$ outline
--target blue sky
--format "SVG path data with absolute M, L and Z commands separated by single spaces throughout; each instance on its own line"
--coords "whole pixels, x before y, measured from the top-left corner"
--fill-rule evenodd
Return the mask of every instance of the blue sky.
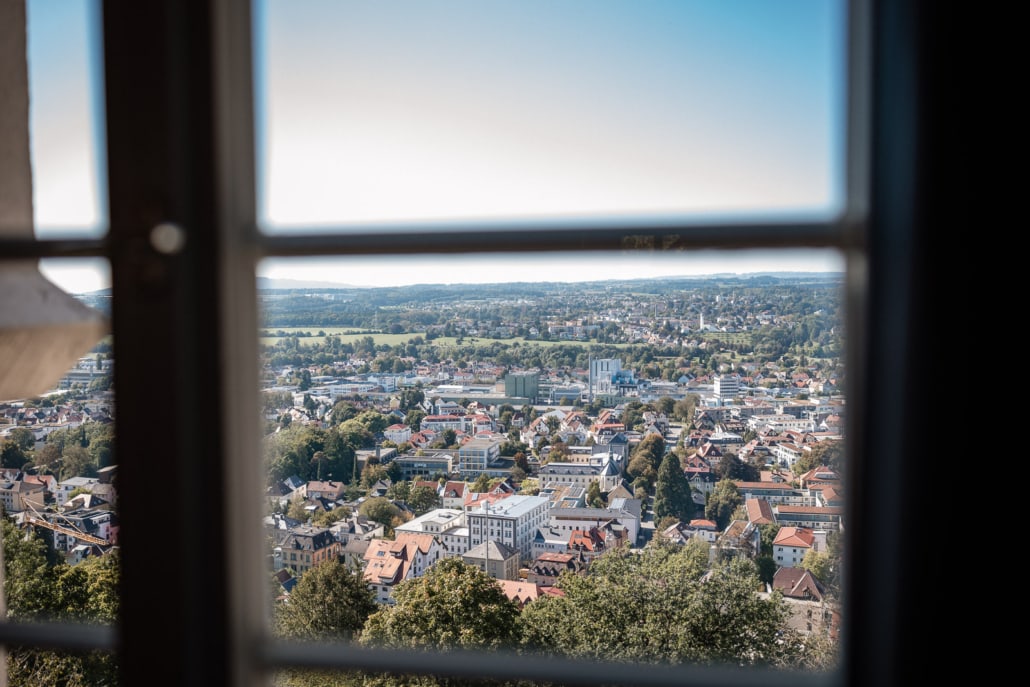
M 483 2 L 476 0 L 369 2 L 259 0 L 255 5 L 259 219 L 268 233 L 346 228 L 348 224 L 454 220 L 610 217 L 831 217 L 841 209 L 843 182 L 843 3 L 824 0 L 734 0 Z M 95 4 L 28 0 L 32 145 L 37 232 L 39 236 L 96 235 L 104 231 L 102 106 Z M 359 283 L 428 282 L 424 275 L 460 272 L 474 282 L 514 272 L 535 274 L 534 263 L 493 263 L 485 257 L 475 261 L 372 262 L 270 261 L 259 266 L 265 275 Z M 698 273 L 766 269 L 841 269 L 835 255 L 812 252 L 734 255 L 670 263 L 654 261 L 557 259 L 570 282 L 606 270 Z M 93 263 L 79 263 L 59 277 L 51 262 L 45 266 L 52 278 L 75 291 L 107 278 Z

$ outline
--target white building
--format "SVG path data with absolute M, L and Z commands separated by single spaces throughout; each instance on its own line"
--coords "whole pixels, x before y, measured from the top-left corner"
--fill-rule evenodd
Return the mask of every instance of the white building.
M 600 462 L 583 463 L 567 462 L 551 462 L 540 468 L 537 475 L 539 482 L 542 486 L 554 484 L 573 484 L 586 489 L 592 481 L 598 483 L 601 492 L 606 493 L 618 485 L 621 479 L 620 471 L 613 461 L 607 460 L 607 454 L 601 454 L 605 459 Z
M 734 374 L 730 375 L 719 375 L 714 378 L 714 392 L 715 396 L 721 399 L 731 399 L 740 394 L 740 379 L 738 375 Z
M 806 527 L 780 527 L 773 543 L 773 556 L 776 564 L 781 567 L 799 567 L 808 550 L 819 550 L 816 546 L 816 539 L 812 530 Z
M 773 415 L 758 415 L 748 418 L 748 428 L 757 432 L 766 429 L 779 433 L 790 431 L 796 431 L 806 433 L 815 432 L 815 422 L 810 418 L 797 418 L 789 414 L 775 414 Z
M 400 525 L 395 528 L 396 533 L 428 533 L 436 536 L 443 548 L 442 557 L 447 558 L 460 556 L 469 550 L 469 529 L 466 523 L 466 517 L 463 510 L 450 508 L 438 508 Z
M 66 479 L 58 484 L 55 491 L 56 504 L 62 505 L 67 502 L 72 491 L 81 488 L 88 490 L 94 485 L 99 484 L 99 478 L 77 476 Z
M 500 450 L 501 442 L 494 439 L 476 438 L 459 447 L 458 454 L 458 470 L 463 479 L 474 479 L 480 474 L 487 471 L 488 466 L 500 456 Z
M 499 541 L 519 551 L 521 558 L 527 562 L 532 556 L 532 541 L 538 530 L 548 522 L 549 500 L 543 496 L 513 495 L 497 501 L 492 504 L 484 501 L 479 506 L 466 508 L 466 517 L 469 529 L 469 541 L 470 549 L 488 540 Z
M 409 441 L 411 437 L 412 433 L 410 426 L 402 423 L 398 423 L 387 427 L 384 431 L 385 438 L 399 445 Z
M 626 528 L 628 543 L 635 545 L 640 529 L 642 503 L 640 499 L 616 498 L 608 508 L 577 507 L 573 508 L 554 508 L 550 510 L 548 521 L 551 528 L 569 534 L 575 530 L 586 530 L 614 521 Z

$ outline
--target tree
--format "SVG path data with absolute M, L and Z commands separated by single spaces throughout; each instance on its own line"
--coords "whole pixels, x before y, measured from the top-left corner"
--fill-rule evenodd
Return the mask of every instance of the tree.
M 714 490 L 710 493 L 705 506 L 705 517 L 715 522 L 720 530 L 728 526 L 736 509 L 743 504 L 743 499 L 734 483 L 730 480 L 722 480 L 717 482 Z
M 36 451 L 33 458 L 33 462 L 35 466 L 45 473 L 53 474 L 59 469 L 61 461 L 61 452 L 56 444 L 45 443 L 40 449 Z
M 440 433 L 439 437 L 435 443 L 440 444 L 440 448 L 445 448 L 452 447 L 456 444 L 457 438 L 457 434 L 455 430 L 450 428 L 446 428 Z
M 795 474 L 802 474 L 820 466 L 826 466 L 832 470 L 837 471 L 843 470 L 844 450 L 843 441 L 837 440 L 825 440 L 816 443 L 810 450 L 803 453 L 793 467 Z
M 396 501 L 408 501 L 412 487 L 411 482 L 404 480 L 399 480 L 394 482 L 393 482 L 387 492 L 387 496 Z
M 758 468 L 748 463 L 741 461 L 736 454 L 727 452 L 719 459 L 713 467 L 713 471 L 719 479 L 724 479 L 744 481 L 758 481 L 760 474 Z
M 745 558 L 708 568 L 707 542 L 695 538 L 683 548 L 657 543 L 637 553 L 614 550 L 594 560 L 588 577 L 564 573 L 557 583 L 565 595 L 538 599 L 523 609 L 521 617 L 523 644 L 527 651 L 550 653 L 577 658 L 664 663 L 764 665 L 780 661 L 786 649 L 780 642 L 788 612 L 778 593 L 763 599 L 757 592 L 761 587 L 754 564 Z
M 674 412 L 676 400 L 668 396 L 663 396 L 656 401 L 656 409 L 667 416 L 671 416 Z
M 17 427 L 10 430 L 8 437 L 12 441 L 18 445 L 23 451 L 27 453 L 32 451 L 35 446 L 35 436 L 31 430 L 23 427 Z
M 366 489 L 369 488 L 379 481 L 388 479 L 386 467 L 378 463 L 367 462 L 362 469 L 360 481 L 360 485 Z
M 16 622 L 55 622 L 68 621 L 111 625 L 117 621 L 119 613 L 120 560 L 116 550 L 101 556 L 92 557 L 74 567 L 61 562 L 51 566 L 47 561 L 46 544 L 39 536 L 31 533 L 27 535 L 6 519 L 2 520 L 4 555 L 4 584 L 9 620 Z M 34 687 L 38 685 L 68 685 L 72 687 L 100 684 L 117 684 L 117 662 L 115 656 L 105 652 L 57 652 L 24 647 L 11 647 L 7 658 L 8 684 L 12 687 Z
M 694 505 L 691 494 L 691 486 L 680 463 L 678 455 L 673 452 L 668 452 L 665 456 L 658 471 L 654 503 L 654 515 L 657 520 L 670 515 L 682 521 L 688 521 L 694 512 Z
M 366 410 L 359 414 L 355 419 L 360 423 L 373 435 L 382 433 L 390 424 L 390 418 L 377 410 Z
M 29 457 L 16 441 L 6 440 L 0 447 L 0 467 L 20 469 L 29 461 Z
M 318 527 L 325 527 L 327 528 L 340 521 L 351 517 L 352 511 L 349 507 L 343 506 L 339 506 L 329 511 L 324 511 L 316 512 L 312 517 L 312 524 Z
M 567 444 L 562 441 L 555 441 L 550 447 L 547 456 L 546 462 L 562 462 L 567 459 L 569 450 Z
M 277 635 L 284 638 L 310 640 L 351 639 L 361 630 L 367 619 L 377 608 L 374 596 L 360 572 L 352 570 L 338 561 L 330 560 L 318 564 L 303 574 L 288 597 L 275 605 L 274 625 Z
M 635 479 L 644 478 L 649 484 L 653 484 L 665 453 L 665 443 L 663 437 L 656 435 L 649 435 L 640 441 L 636 448 L 632 452 L 627 469 L 628 474 Z
M 831 567 L 833 562 L 830 556 L 825 552 L 819 552 L 810 549 L 805 554 L 801 562 L 801 567 L 808 571 L 821 582 L 832 577 Z
M 754 560 L 760 579 L 763 584 L 771 585 L 778 566 L 771 555 L 759 554 Z
M 419 485 L 412 488 L 407 499 L 407 503 L 416 515 L 421 515 L 431 510 L 440 506 L 441 500 L 436 490 L 426 485 Z
M 373 446 L 375 442 L 374 434 L 357 418 L 352 418 L 341 423 L 337 431 L 345 443 L 357 449 Z
M 491 477 L 486 473 L 484 472 L 479 474 L 471 486 L 471 491 L 474 493 L 484 493 L 490 490 Z
M 62 480 L 70 477 L 79 476 L 91 477 L 96 475 L 96 467 L 88 451 L 80 445 L 74 444 L 72 445 L 66 445 L 62 455 L 62 463 L 63 467 L 61 473 Z
M 520 450 L 515 453 L 513 457 L 515 466 L 521 469 L 528 474 L 530 470 L 528 459 L 524 451 Z
M 514 649 L 518 644 L 518 606 L 506 597 L 500 586 L 480 569 L 455 557 L 443 559 L 433 565 L 422 577 L 410 579 L 400 583 L 393 590 L 394 605 L 382 608 L 368 618 L 360 638 L 362 644 L 370 646 L 443 650 L 456 648 L 499 649 Z
M 699 399 L 696 394 L 689 394 L 676 402 L 673 409 L 673 416 L 685 423 L 690 424 L 693 420 L 696 406 Z
M 400 508 L 387 498 L 383 497 L 375 497 L 365 500 L 359 507 L 359 514 L 368 518 L 389 528 L 393 526 L 396 519 L 400 517 L 401 513 Z
M 413 408 L 408 410 L 405 416 L 404 423 L 414 432 L 420 431 L 422 419 L 426 416 L 425 412 L 419 408 Z
M 588 507 L 597 508 L 604 508 L 606 504 L 602 495 L 597 481 L 591 481 L 586 490 L 586 502 Z
M 323 481 L 323 474 L 328 474 L 328 470 L 325 469 L 329 464 L 329 459 L 324 451 L 316 451 L 312 457 L 310 463 L 316 467 L 315 479 L 319 481 Z
M 759 526 L 759 530 L 761 538 L 761 554 L 765 555 L 772 556 L 773 552 L 773 543 L 781 525 L 774 523 L 766 523 Z

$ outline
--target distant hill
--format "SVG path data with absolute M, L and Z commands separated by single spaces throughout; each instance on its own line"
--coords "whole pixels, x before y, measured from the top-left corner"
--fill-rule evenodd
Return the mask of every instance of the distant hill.
M 307 280 L 285 279 L 273 279 L 265 277 L 258 277 L 256 281 L 256 286 L 258 290 L 269 290 L 310 289 L 340 289 L 363 288 L 358 286 L 327 281 Z
M 755 272 L 751 273 L 722 273 L 676 277 L 671 276 L 643 278 L 636 280 L 617 279 L 613 280 L 599 280 L 581 283 L 590 284 L 641 282 L 657 282 L 706 280 L 729 280 L 734 281 L 745 280 L 755 283 L 775 283 L 785 281 L 806 281 L 841 280 L 844 275 L 839 272 Z M 356 289 L 406 289 L 410 286 L 385 287 L 347 284 L 328 281 L 285 279 L 272 279 L 264 277 L 257 277 L 257 290 Z M 529 282 L 540 287 L 546 284 L 559 285 L 563 282 Z M 439 286 L 445 285 L 426 284 L 424 285 L 409 285 L 416 288 Z M 485 284 L 480 286 L 511 285 L 507 282 L 499 282 L 495 284 Z M 447 287 L 462 287 L 461 283 L 448 283 Z M 517 283 L 525 285 L 525 281 Z

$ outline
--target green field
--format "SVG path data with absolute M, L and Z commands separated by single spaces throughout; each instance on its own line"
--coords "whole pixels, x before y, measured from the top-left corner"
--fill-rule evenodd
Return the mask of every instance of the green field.
M 342 343 L 350 343 L 371 336 L 376 345 L 390 345 L 405 344 L 415 337 L 425 338 L 425 332 L 417 332 L 396 334 L 380 333 L 346 327 L 278 327 L 264 329 L 259 333 L 266 334 L 284 332 L 286 336 L 259 336 L 260 345 L 274 345 L 287 336 L 298 336 L 300 347 L 310 346 L 316 343 L 323 343 L 327 336 L 337 335 Z M 484 337 L 463 337 L 460 345 L 489 345 L 495 342 L 511 345 L 547 347 L 561 345 L 592 345 L 589 341 L 572 341 L 568 340 L 548 341 L 518 337 L 503 339 L 496 339 Z M 438 337 L 430 342 L 437 347 L 451 347 L 459 345 L 457 337 Z M 606 344 L 621 348 L 629 348 L 634 344 Z
M 717 341 L 725 344 L 742 345 L 751 345 L 752 335 L 748 332 L 705 332 L 701 337 L 706 340 Z

